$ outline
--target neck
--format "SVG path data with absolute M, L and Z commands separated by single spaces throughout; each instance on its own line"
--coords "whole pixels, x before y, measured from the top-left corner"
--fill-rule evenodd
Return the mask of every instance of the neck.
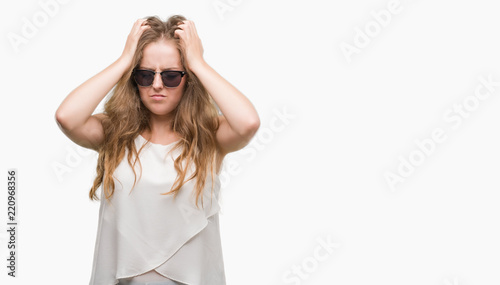
M 169 114 L 161 116 L 150 113 L 149 122 L 149 129 L 145 131 L 146 135 L 152 139 L 161 140 L 175 135 L 172 128 L 172 124 L 174 119 L 174 114 Z

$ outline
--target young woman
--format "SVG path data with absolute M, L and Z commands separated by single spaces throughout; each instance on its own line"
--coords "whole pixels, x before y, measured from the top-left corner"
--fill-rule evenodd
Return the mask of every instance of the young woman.
M 225 155 L 246 146 L 258 129 L 260 122 L 257 112 L 249 100 L 208 65 L 203 58 L 203 48 L 193 22 L 180 15 L 174 15 L 165 22 L 156 17 L 137 20 L 129 35 L 122 55 L 108 67 L 72 91 L 64 100 L 56 111 L 56 121 L 63 132 L 75 143 L 98 152 L 97 174 L 89 195 L 92 200 L 99 200 L 95 191 L 101 186 L 99 219 L 90 284 L 110 285 L 117 284 L 202 284 L 224 285 L 225 279 L 218 220 L 219 206 L 217 200 L 220 187 L 219 173 Z M 114 86 L 112 95 L 106 103 L 104 113 L 92 115 L 99 103 Z M 216 110 L 217 104 L 222 114 Z

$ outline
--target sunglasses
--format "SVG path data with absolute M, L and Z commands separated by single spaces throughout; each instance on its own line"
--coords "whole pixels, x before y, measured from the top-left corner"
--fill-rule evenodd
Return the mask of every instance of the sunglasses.
M 162 81 L 165 87 L 171 88 L 179 86 L 182 80 L 182 77 L 187 73 L 184 71 L 178 71 L 168 70 L 160 72 L 157 72 L 149 70 L 134 69 L 133 74 L 132 74 L 135 81 L 138 85 L 144 87 L 148 87 L 152 85 L 155 77 L 157 73 L 160 73 Z

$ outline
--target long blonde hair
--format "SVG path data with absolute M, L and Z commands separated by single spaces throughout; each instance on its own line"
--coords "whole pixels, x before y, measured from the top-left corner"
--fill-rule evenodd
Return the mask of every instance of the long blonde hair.
M 113 94 L 105 104 L 104 111 L 105 117 L 102 121 L 105 139 L 98 149 L 99 155 L 96 169 L 97 175 L 89 194 L 90 200 L 99 200 L 96 194 L 98 187 L 102 184 L 107 201 L 113 196 L 115 186 L 112 174 L 125 155 L 125 147 L 129 150 L 127 160 L 134 173 L 134 187 L 138 178 L 134 168 L 142 147 L 137 151 L 133 140 L 144 130 L 151 130 L 149 123 L 150 112 L 141 101 L 137 87 L 131 78 L 132 72 L 141 62 L 143 49 L 149 44 L 165 39 L 175 44 L 180 54 L 182 66 L 186 72 L 186 83 L 182 97 L 177 107 L 173 110 L 174 114 L 172 125 L 173 131 L 179 134 L 180 139 L 171 150 L 180 149 L 180 155 L 175 159 L 174 166 L 177 173 L 177 177 L 170 191 L 161 195 L 174 194 L 174 199 L 185 182 L 196 178 L 194 193 L 196 193 L 196 204 L 198 208 L 198 200 L 201 195 L 203 207 L 203 191 L 208 174 L 210 170 L 213 192 L 214 170 L 217 162 L 220 162 L 219 147 L 215 138 L 215 134 L 219 126 L 218 113 L 213 100 L 194 73 L 187 68 L 184 52 L 179 43 L 179 39 L 174 37 L 174 31 L 178 28 L 177 23 L 187 19 L 180 15 L 173 15 L 165 23 L 156 16 L 147 18 L 147 23 L 151 28 L 144 31 L 139 40 L 132 64 L 119 80 L 113 90 Z M 186 181 L 187 171 L 191 164 L 195 166 L 192 174 Z M 133 155 L 135 160 L 131 162 Z

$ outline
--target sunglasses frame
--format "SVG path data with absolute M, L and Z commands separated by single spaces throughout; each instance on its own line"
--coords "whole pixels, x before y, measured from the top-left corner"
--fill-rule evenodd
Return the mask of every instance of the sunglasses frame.
M 166 70 L 158 72 L 152 70 L 144 69 L 134 69 L 132 73 L 132 77 L 135 83 L 139 86 L 144 87 L 148 87 L 152 86 L 157 73 L 159 73 L 161 78 L 162 83 L 165 88 L 175 88 L 179 86 L 182 81 L 182 77 L 187 74 L 186 73 L 185 71 L 171 70 Z M 164 81 L 163 80 L 163 73 L 165 73 L 166 72 L 173 72 L 180 73 L 181 77 L 181 80 L 177 86 L 169 87 L 171 86 L 166 86 Z M 153 78 L 153 80 L 150 85 L 141 85 L 136 81 L 135 76 L 135 75 L 137 71 L 144 71 L 152 73 L 154 73 Z

